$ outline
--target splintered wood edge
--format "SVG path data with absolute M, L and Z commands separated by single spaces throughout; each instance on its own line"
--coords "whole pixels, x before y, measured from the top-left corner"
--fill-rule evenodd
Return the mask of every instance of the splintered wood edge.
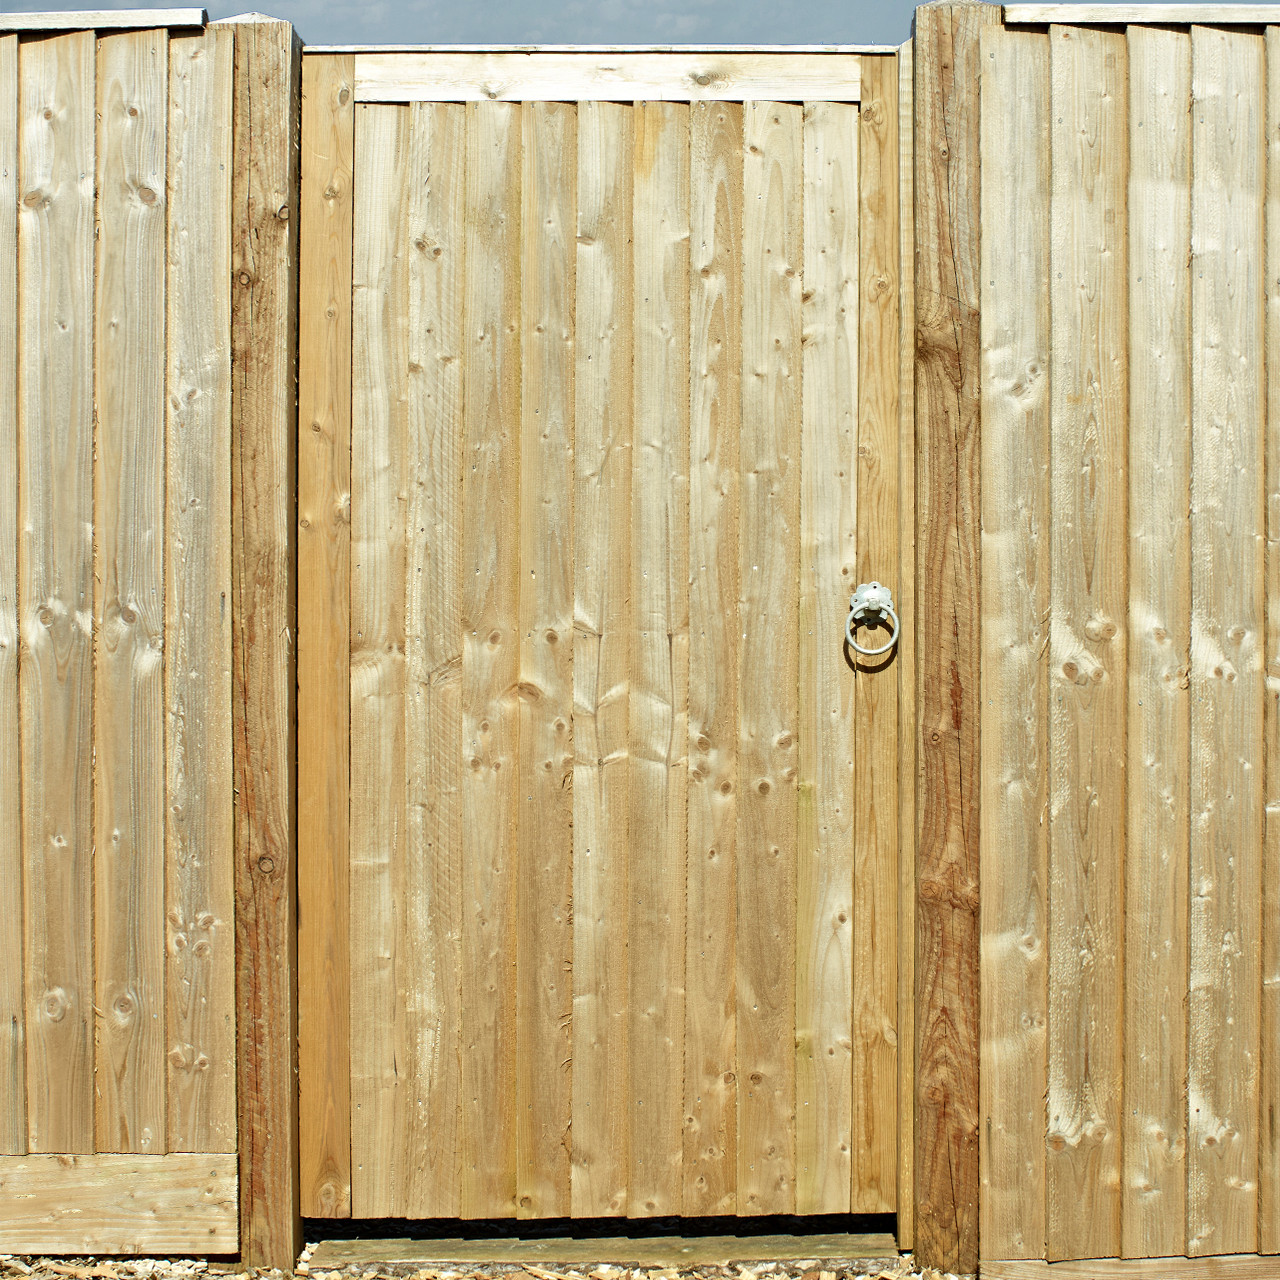
M 311 1272 L 355 1264 L 428 1263 L 593 1263 L 655 1267 L 724 1264 L 736 1262 L 807 1260 L 844 1263 L 864 1270 L 896 1264 L 899 1254 L 892 1234 L 865 1235 L 660 1237 L 637 1239 L 627 1237 L 468 1240 L 458 1239 L 420 1239 L 329 1240 L 319 1244 L 309 1262 Z

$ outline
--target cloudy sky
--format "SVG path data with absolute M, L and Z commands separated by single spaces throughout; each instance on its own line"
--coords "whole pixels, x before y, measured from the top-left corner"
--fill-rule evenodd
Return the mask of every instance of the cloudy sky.
M 274 16 L 290 19 L 308 44 L 371 43 L 655 43 L 659 44 L 856 43 L 899 43 L 909 35 L 913 0 L 237 0 L 203 0 L 212 18 L 227 17 L 257 5 Z M 42 10 L 56 8 L 143 7 L 139 0 L 0 0 L 0 9 Z M 169 5 L 199 4 L 202 0 L 166 0 Z

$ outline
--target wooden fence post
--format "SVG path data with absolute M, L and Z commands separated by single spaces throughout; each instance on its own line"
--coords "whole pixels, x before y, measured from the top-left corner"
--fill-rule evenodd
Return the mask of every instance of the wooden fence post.
M 301 43 L 290 24 L 254 14 L 228 20 L 235 28 L 232 261 L 232 576 L 239 1148 L 242 1264 L 292 1269 L 301 1246 L 296 1085 L 296 502 L 296 367 Z
M 920 1265 L 974 1273 L 978 1264 L 979 1116 L 978 1064 L 979 898 L 979 358 L 979 43 L 982 26 L 1000 22 L 999 5 L 972 3 L 928 3 L 915 10 L 914 99 L 917 517 L 918 801 L 916 967 L 915 1255 Z

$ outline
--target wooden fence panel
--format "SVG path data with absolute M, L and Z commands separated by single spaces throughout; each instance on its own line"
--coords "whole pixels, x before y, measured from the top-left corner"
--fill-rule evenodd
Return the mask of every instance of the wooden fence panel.
M 1267 916 L 1279 892 L 1269 833 L 1275 718 L 1263 657 L 1273 611 L 1274 382 L 1263 370 L 1275 326 L 1274 281 L 1261 269 L 1277 229 L 1275 148 L 1267 143 L 1273 30 L 1225 30 L 1126 10 L 1110 28 L 1066 26 L 992 33 L 983 78 L 984 414 L 983 770 L 983 1255 L 1000 1273 L 1086 1258 L 1101 1277 L 1171 1256 L 1230 1255 L 1252 1275 L 1276 1244 L 1275 1141 L 1268 1119 L 1274 1087 L 1273 931 Z M 1043 165 L 1044 147 L 1013 144 L 1011 131 L 1029 128 L 1047 45 L 1052 81 L 1048 115 L 1050 190 L 1018 167 Z M 1031 472 L 1011 478 L 1031 422 L 1048 444 L 1049 502 L 1033 509 Z M 1009 594 L 1042 557 L 1048 540 L 1049 600 Z M 1044 820 L 1028 772 L 1048 753 L 1048 800 Z M 1050 224 L 1050 259 L 1034 282 L 1035 226 Z M 1048 680 L 1047 721 L 1015 701 Z M 1031 868 L 1047 820 L 1049 880 L 1042 890 Z M 1041 350 L 1047 351 L 1048 415 L 1035 410 Z M 1047 996 L 1047 1076 L 1036 1002 Z M 1047 615 L 1049 647 L 1036 639 Z
M 117 32 L 27 30 L 0 38 L 0 149 L 0 280 L 0 384 L 12 399 L 0 436 L 0 861 L 15 903 L 0 941 L 0 1002 L 5 1030 L 0 1069 L 0 1243 L 7 1251 L 235 1251 L 239 1237 L 232 659 L 232 385 L 231 268 L 235 31 L 191 26 L 177 33 L 133 22 Z M 288 494 L 285 471 L 271 485 Z

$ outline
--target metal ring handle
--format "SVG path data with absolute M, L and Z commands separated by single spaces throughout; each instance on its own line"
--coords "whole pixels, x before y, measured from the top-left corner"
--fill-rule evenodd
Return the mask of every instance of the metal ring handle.
M 846 623 L 846 639 L 850 646 L 859 653 L 865 656 L 878 656 L 885 653 L 895 645 L 899 637 L 900 625 L 896 611 L 889 605 L 885 610 L 893 621 L 893 629 L 889 640 L 881 647 L 877 649 L 869 649 L 859 645 L 853 635 L 855 618 L 852 610 L 848 616 Z

